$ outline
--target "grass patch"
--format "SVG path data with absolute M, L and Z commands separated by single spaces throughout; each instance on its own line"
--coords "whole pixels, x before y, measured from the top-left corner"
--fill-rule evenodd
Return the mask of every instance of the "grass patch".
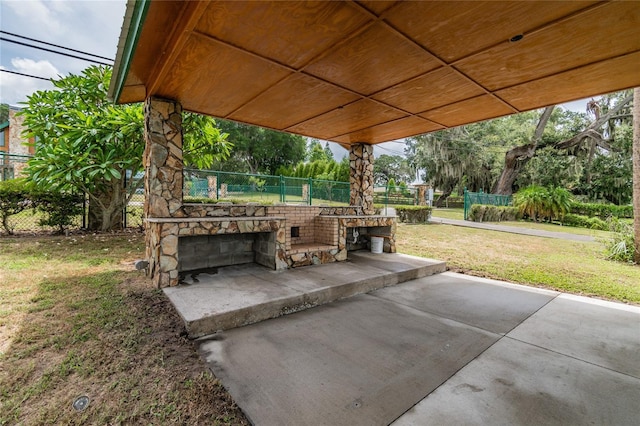
M 184 332 L 182 323 L 161 291 L 151 287 L 149 281 L 132 268 L 132 260 L 143 257 L 144 248 L 143 237 L 138 234 L 115 236 L 94 235 L 63 237 L 0 239 L 0 390 L 0 424 L 249 424 L 223 388 L 207 370 Z M 75 397 L 87 395 L 91 401 L 86 411 L 76 412 L 71 405 Z
M 399 252 L 447 261 L 449 268 L 458 272 L 577 294 L 630 303 L 640 304 L 640 267 L 605 260 L 604 245 L 600 242 L 578 242 L 505 233 L 445 225 L 409 225 L 399 224 L 397 230 L 397 247 Z
M 435 208 L 434 206 L 431 216 L 444 218 L 449 219 L 460 220 L 464 220 L 464 209 Z
M 596 230 L 576 227 L 566 226 L 550 223 L 542 223 L 522 220 L 520 221 L 494 222 L 486 222 L 489 223 L 499 224 L 503 226 L 511 226 L 515 227 L 556 232 L 564 232 L 579 235 L 586 235 L 604 239 L 612 238 L 612 232 L 606 231 Z M 464 213 L 463 209 L 456 209 L 434 208 L 432 215 L 434 217 L 459 220 L 464 220 Z

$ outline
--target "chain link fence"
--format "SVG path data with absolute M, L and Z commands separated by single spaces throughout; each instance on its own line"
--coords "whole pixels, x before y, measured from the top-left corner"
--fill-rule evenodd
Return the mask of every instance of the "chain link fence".
M 350 184 L 345 182 L 293 177 L 238 173 L 206 170 L 184 169 L 183 197 L 185 202 L 194 201 L 229 201 L 234 202 L 283 203 L 313 205 L 346 206 L 350 201 Z M 374 203 L 378 205 L 419 205 L 416 188 L 409 186 L 387 187 L 378 185 L 374 189 Z M 42 225 L 44 214 L 33 208 L 26 199 L 24 210 L 7 218 L 11 230 L 23 232 L 54 231 L 50 226 Z M 123 212 L 124 218 L 123 224 L 125 228 L 143 228 L 144 194 L 140 187 L 132 196 Z M 1 172 L 5 173 L 2 181 L 22 176 L 22 172 L 30 156 L 0 155 Z M 85 228 L 88 222 L 87 216 L 88 204 L 86 198 L 82 205 L 82 214 L 73 217 L 72 224 L 67 228 L 71 230 Z M 139 179 L 143 176 L 139 173 L 134 178 Z

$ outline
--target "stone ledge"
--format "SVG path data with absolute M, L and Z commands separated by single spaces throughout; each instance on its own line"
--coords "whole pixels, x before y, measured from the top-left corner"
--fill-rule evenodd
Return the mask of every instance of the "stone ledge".
M 364 220 L 371 219 L 395 219 L 398 217 L 395 215 L 388 215 L 390 216 L 382 215 L 324 215 L 320 217 L 343 219 L 360 219 Z
M 285 217 L 260 216 L 246 216 L 242 217 L 226 216 L 220 217 L 209 217 L 187 218 L 146 218 L 145 221 L 152 223 L 186 223 L 209 222 L 239 221 L 260 221 L 281 220 L 285 220 Z
M 311 252 L 322 251 L 337 250 L 337 245 L 332 245 L 316 243 L 311 243 L 309 244 L 303 244 L 291 245 L 291 249 L 286 252 L 290 255 Z

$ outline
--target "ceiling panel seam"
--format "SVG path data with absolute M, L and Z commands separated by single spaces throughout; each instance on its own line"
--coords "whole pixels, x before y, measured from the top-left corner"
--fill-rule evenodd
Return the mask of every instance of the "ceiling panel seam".
M 182 51 L 191 31 L 195 26 L 207 4 L 202 2 L 185 2 L 180 14 L 175 21 L 176 23 L 172 29 L 171 33 L 163 47 L 163 51 L 160 56 L 166 55 L 166 61 L 160 60 L 156 61 L 156 65 L 150 74 L 147 86 L 147 96 L 154 95 L 158 87 L 166 76 L 167 72 L 171 69 L 175 61 Z
M 605 1 L 591 5 L 568 14 L 564 16 L 540 25 L 531 29 L 531 30 L 517 34 L 513 34 L 513 36 L 519 35 L 523 35 L 525 38 L 554 26 L 595 9 L 605 6 L 608 2 Z M 493 44 L 463 56 L 454 60 L 449 63 L 452 66 L 456 66 L 461 62 L 482 54 L 505 44 L 514 43 L 507 39 Z

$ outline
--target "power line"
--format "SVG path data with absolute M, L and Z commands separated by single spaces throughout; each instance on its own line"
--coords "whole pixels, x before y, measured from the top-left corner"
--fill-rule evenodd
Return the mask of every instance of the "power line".
M 32 48 L 45 51 L 56 54 L 64 56 L 82 60 L 108 66 L 113 64 L 100 61 L 69 54 L 67 53 L 56 51 L 55 50 L 37 46 L 22 42 L 5 38 L 6 37 L 0 37 L 0 40 L 21 45 Z
M 114 60 L 110 58 L 98 55 L 93 54 L 86 52 L 58 45 L 40 40 L 20 35 L 2 30 L 0 30 L 0 33 L 27 40 L 43 44 L 62 49 L 98 58 L 106 60 L 113 62 Z
M 48 81 L 52 80 L 51 79 L 27 74 L 9 70 L 5 69 L 0 69 L 0 71 L 18 75 L 26 77 Z

